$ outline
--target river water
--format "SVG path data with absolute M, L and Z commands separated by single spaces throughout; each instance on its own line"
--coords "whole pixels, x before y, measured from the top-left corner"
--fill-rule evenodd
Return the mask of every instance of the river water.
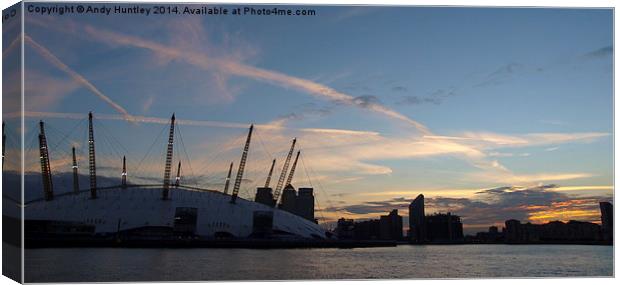
M 342 279 L 378 279 L 520 277 L 609 276 L 613 276 L 613 246 L 565 245 L 444 245 L 422 246 L 401 245 L 397 247 L 385 248 L 332 249 L 284 249 L 280 250 L 234 249 L 138 249 L 116 248 L 83 248 L 27 249 L 25 253 L 25 282 L 65 282 L 78 281 L 89 282 L 134 281 L 267 280 Z

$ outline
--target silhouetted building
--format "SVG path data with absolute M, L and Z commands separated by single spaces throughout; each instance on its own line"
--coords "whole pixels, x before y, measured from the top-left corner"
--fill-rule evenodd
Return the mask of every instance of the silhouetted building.
M 497 226 L 490 226 L 488 232 L 478 232 L 475 237 L 474 236 L 471 240 L 472 242 L 485 243 L 496 243 L 503 242 L 504 240 L 504 231 L 500 232 Z
M 283 210 L 287 211 L 291 213 L 296 214 L 296 205 L 297 193 L 293 186 L 290 184 L 284 188 L 282 193 L 281 202 L 279 208 Z
M 300 188 L 297 192 L 294 187 L 290 184 L 283 189 L 279 208 L 304 218 L 310 221 L 317 223 L 314 212 L 314 203 L 313 188 Z M 262 188 L 257 189 L 262 192 L 257 192 L 256 202 L 259 202 L 259 193 L 262 195 L 261 200 L 268 201 L 273 199 L 270 188 L 267 190 L 261 190 Z
M 355 224 L 353 219 L 350 219 L 340 218 L 337 223 L 337 227 L 335 232 L 339 239 L 346 239 L 344 240 L 353 239 L 354 237 L 354 232 Z
M 420 193 L 409 206 L 409 238 L 412 242 L 421 243 L 427 241 L 426 227 L 426 223 L 424 207 L 424 196 Z
M 354 239 L 361 240 L 374 240 L 380 238 L 380 221 L 375 219 L 376 220 L 370 220 L 358 222 L 354 223 Z
M 427 236 L 428 240 L 435 242 L 446 242 L 463 241 L 463 226 L 460 217 L 452 214 L 448 212 L 447 214 L 438 213 L 425 217 L 426 221 L 427 229 Z
M 398 216 L 398 212 L 396 209 L 391 211 L 388 215 L 381 216 L 380 219 L 374 219 L 357 222 L 351 219 L 346 219 L 342 218 L 338 220 L 336 231 L 339 239 L 371 240 L 402 240 L 402 216 Z
M 507 220 L 505 223 L 506 227 L 505 236 L 506 243 L 542 243 L 565 242 L 590 242 L 602 240 L 601 233 L 601 228 L 599 225 L 592 223 L 572 220 L 567 223 L 559 221 L 555 221 L 544 224 L 533 224 L 529 223 L 523 224 L 516 220 Z
M 379 224 L 380 222 L 380 227 L 379 238 L 383 240 L 402 240 L 402 217 L 398 215 L 398 210 L 394 208 L 388 215 L 384 215 L 380 217 Z
M 314 207 L 314 203 L 313 188 L 299 188 L 298 195 L 295 204 L 296 210 L 296 214 L 310 221 L 315 222 Z
M 604 241 L 613 241 L 613 205 L 608 202 L 600 202 L 601 219 L 601 223 L 602 237 Z
M 255 202 L 261 203 L 272 207 L 276 204 L 275 203 L 273 195 L 273 191 L 272 188 L 268 187 L 259 187 L 258 186 L 257 191 L 255 198 Z
M 521 225 L 520 221 L 514 219 L 510 219 L 510 220 L 505 221 L 505 241 L 508 242 L 515 242 L 519 240 L 521 238 L 522 234 L 520 233 L 521 229 Z

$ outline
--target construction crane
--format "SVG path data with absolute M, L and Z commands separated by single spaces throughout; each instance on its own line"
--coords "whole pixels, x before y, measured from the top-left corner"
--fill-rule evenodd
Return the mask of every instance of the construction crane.
M 173 113 L 171 120 L 170 128 L 169 133 L 169 137 L 167 147 L 165 166 L 163 186 L 162 197 L 163 200 L 168 200 L 169 198 L 170 176 L 172 159 L 173 155 L 174 131 L 175 118 L 175 114 Z
M 265 188 L 268 188 L 271 180 L 272 175 L 276 161 L 276 159 L 273 159 L 272 164 L 270 168 L 270 170 L 265 183 Z
M 284 183 L 284 180 L 288 171 L 288 167 L 293 153 L 296 142 L 296 138 L 294 138 L 286 159 L 283 166 L 282 171 L 279 178 L 278 183 L 274 192 L 274 200 L 277 202 L 281 193 L 282 188 Z
M 243 176 L 244 169 L 246 162 L 251 140 L 251 136 L 253 131 L 254 125 L 253 127 L 253 123 L 250 127 L 241 158 L 234 185 L 230 203 L 234 204 L 237 198 Z
M 299 157 L 300 155 L 300 151 L 298 151 L 296 155 L 296 157 L 291 168 L 291 170 L 287 179 L 286 184 L 287 186 L 291 184 Z
M 228 192 L 231 176 L 233 166 L 233 162 L 231 162 L 230 165 L 229 169 L 225 183 L 223 194 L 228 194 Z

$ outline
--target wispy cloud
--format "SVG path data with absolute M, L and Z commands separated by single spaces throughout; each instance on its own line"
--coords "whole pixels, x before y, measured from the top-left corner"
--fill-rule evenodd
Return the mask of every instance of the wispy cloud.
M 54 55 L 47 49 L 35 41 L 29 36 L 25 34 L 24 38 L 27 43 L 32 47 L 45 59 L 59 69 L 66 73 L 77 82 L 78 82 L 88 89 L 94 94 L 105 102 L 118 112 L 123 115 L 128 119 L 131 119 L 132 116 L 121 106 L 115 102 L 110 98 L 104 94 L 89 81 L 81 75 L 69 67 Z
M 407 215 L 409 204 L 417 194 L 422 193 L 426 195 L 425 204 L 428 212 L 439 211 L 443 212 L 450 211 L 463 217 L 464 223 L 468 225 L 482 225 L 486 227 L 493 225 L 502 225 L 506 219 L 515 219 L 540 223 L 556 220 L 567 221 L 571 219 L 578 219 L 599 222 L 600 214 L 598 210 L 598 202 L 607 199 L 612 196 L 599 196 L 579 197 L 560 192 L 564 187 L 552 184 L 531 187 L 507 186 L 480 190 L 466 197 L 460 197 L 430 196 L 424 191 L 413 193 L 407 198 L 403 197 L 384 200 L 345 205 L 333 206 L 326 209 L 328 211 L 335 211 L 347 214 L 351 217 L 361 218 L 385 213 L 393 209 L 399 209 L 402 215 Z
M 373 173 L 390 174 L 392 169 L 372 161 L 443 155 L 455 155 L 465 160 L 474 166 L 497 176 L 512 180 L 520 177 L 509 170 L 498 161 L 491 159 L 487 151 L 499 147 L 513 147 L 562 143 L 576 141 L 588 142 L 609 135 L 604 133 L 562 134 L 530 134 L 523 136 L 515 136 L 486 133 L 467 133 L 452 137 L 441 136 L 434 133 L 425 125 L 398 112 L 384 105 L 372 95 L 353 96 L 316 82 L 277 71 L 251 66 L 238 59 L 214 55 L 204 51 L 197 51 L 180 48 L 176 45 L 167 45 L 146 39 L 117 32 L 71 22 L 56 22 L 51 27 L 63 32 L 67 30 L 82 34 L 90 39 L 108 44 L 114 48 L 129 47 L 147 50 L 163 58 L 173 58 L 204 70 L 213 71 L 230 76 L 244 77 L 278 86 L 298 90 L 320 99 L 368 110 L 412 127 L 424 137 L 409 135 L 413 132 L 407 131 L 405 135 L 395 137 L 374 136 L 371 140 L 366 141 L 360 137 L 347 137 L 341 141 L 345 147 L 332 150 L 333 154 L 317 153 L 317 161 L 323 161 L 322 166 L 328 169 L 353 167 L 364 173 Z M 491 81 L 500 80 L 520 70 L 521 66 L 517 64 L 510 64 L 490 74 L 487 80 Z M 141 117 L 137 120 L 167 123 L 167 119 Z M 281 130 L 286 122 L 280 118 L 280 122 L 268 126 L 273 130 Z M 451 96 L 454 92 L 451 88 L 436 96 Z M 326 133 L 343 131 L 318 129 L 312 131 Z M 201 125 L 214 123 L 192 122 Z M 289 140 L 290 136 L 284 136 L 285 141 Z M 317 141 L 314 137 L 307 141 Z M 332 157 L 341 157 L 338 161 Z M 216 125 L 230 125 L 217 123 Z
M 333 19 L 337 22 L 347 20 L 351 18 L 353 18 L 367 15 L 376 11 L 378 7 L 362 6 L 358 6 L 356 7 L 352 7 L 347 9 L 342 13 Z
M 143 116 L 132 116 L 130 120 L 124 116 L 109 114 L 102 114 L 98 113 L 93 115 L 98 119 L 105 120 L 115 120 L 144 123 L 161 124 L 165 125 L 170 124 L 170 118 L 151 117 Z M 176 119 L 176 124 L 183 125 L 224 128 L 234 128 L 245 129 L 249 127 L 250 123 L 239 123 L 216 121 Z M 63 119 L 82 120 L 86 118 L 87 114 L 75 113 L 43 112 L 31 112 L 27 111 L 23 115 L 28 118 L 50 118 Z M 321 133 L 337 135 L 340 134 L 366 136 L 377 136 L 378 132 L 337 129 L 304 128 L 297 129 L 297 131 L 315 133 Z M 270 129 L 291 129 L 280 125 L 266 124 L 255 124 L 255 128 Z M 19 117 L 21 113 L 8 113 L 5 117 L 10 118 Z
M 509 135 L 486 132 L 465 132 L 456 136 L 425 136 L 428 138 L 435 138 L 447 140 L 460 141 L 465 143 L 469 142 L 474 143 L 482 143 L 489 147 L 516 147 L 542 145 L 557 144 L 572 142 L 591 142 L 601 138 L 610 136 L 610 133 L 598 132 L 572 133 L 530 133 L 523 135 Z
M 442 102 L 440 99 L 431 97 L 408 96 L 403 96 L 400 101 L 396 102 L 399 104 L 411 105 L 432 104 L 438 105 Z
M 151 108 L 155 100 L 155 97 L 151 95 L 152 96 L 147 97 L 145 101 L 143 102 L 142 107 L 142 113 L 147 113 Z
M 3 58 L 12 53 L 15 48 L 21 44 L 21 35 L 12 40 L 11 42 L 7 47 L 3 49 L 2 58 L 3 56 Z
M 553 173 L 549 172 L 545 173 L 521 174 L 517 174 L 510 172 L 498 172 L 487 171 L 483 172 L 476 172 L 465 174 L 465 180 L 474 181 L 485 181 L 488 183 L 509 183 L 519 185 L 529 185 L 543 183 L 548 183 L 569 180 L 575 180 L 593 177 L 597 175 L 590 173 L 583 173 L 579 172 L 569 173 Z
M 236 61 L 209 56 L 203 53 L 183 50 L 141 38 L 98 28 L 88 25 L 78 25 L 70 22 L 68 30 L 75 29 L 88 35 L 91 39 L 104 42 L 114 46 L 122 45 L 149 50 L 158 54 L 183 60 L 191 65 L 208 70 L 216 69 L 227 74 L 255 79 L 283 87 L 291 88 L 325 99 L 370 110 L 405 123 L 414 127 L 423 134 L 431 134 L 426 126 L 392 109 L 380 104 L 356 100 L 356 97 L 338 91 L 330 87 L 305 79 L 285 74 L 280 72 L 247 65 Z M 68 29 L 54 27 L 64 32 Z M 42 24 L 34 20 L 34 24 Z
M 584 57 L 589 58 L 602 58 L 607 57 L 613 55 L 613 46 L 609 45 L 611 46 L 606 46 L 589 52 L 583 55 Z

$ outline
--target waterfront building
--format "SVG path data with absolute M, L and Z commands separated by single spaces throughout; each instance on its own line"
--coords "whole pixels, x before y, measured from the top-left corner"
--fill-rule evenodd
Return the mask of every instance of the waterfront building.
M 335 232 L 338 238 L 341 239 L 346 240 L 353 239 L 354 237 L 354 231 L 355 223 L 353 219 L 350 219 L 340 218 L 337 223 L 337 226 Z
M 375 240 L 380 239 L 380 221 L 376 219 L 368 220 L 355 223 L 354 228 L 354 239 L 359 240 Z
M 380 226 L 380 231 L 379 235 L 380 239 L 385 240 L 402 240 L 403 237 L 402 232 L 402 216 L 398 215 L 398 209 L 394 209 L 387 215 L 382 215 L 379 220 Z
M 296 214 L 310 221 L 315 221 L 314 208 L 314 203 L 313 188 L 299 188 L 298 194 L 297 198 L 295 202 Z
M 601 227 L 596 224 L 588 222 L 576 221 L 572 220 L 566 223 L 559 221 L 554 221 L 544 224 L 537 224 L 527 223 L 523 224 L 517 220 L 508 220 L 505 222 L 506 228 L 505 242 L 510 243 L 541 243 L 564 242 L 594 242 L 602 240 L 601 231 Z
M 608 202 L 600 202 L 601 220 L 601 224 L 602 236 L 603 240 L 608 241 L 613 241 L 613 205 Z
M 259 187 L 258 186 L 257 191 L 255 198 L 255 202 L 263 204 L 269 206 L 273 207 L 275 204 L 273 193 L 273 189 L 270 187 Z
M 427 241 L 426 228 L 426 223 L 424 207 L 424 196 L 421 194 L 415 198 L 409 206 L 409 238 L 412 242 L 421 243 Z
M 478 232 L 474 238 L 473 237 L 473 241 L 481 243 L 497 243 L 502 242 L 504 241 L 504 237 L 505 231 L 500 232 L 497 226 L 490 226 L 488 231 L 486 232 Z
M 313 188 L 299 188 L 298 192 L 290 183 L 283 190 L 279 208 L 283 210 L 301 217 L 305 219 L 316 223 L 314 211 L 315 211 L 314 206 L 315 204 L 313 192 Z M 262 188 L 257 188 L 256 202 L 260 202 L 264 204 L 274 199 L 269 187 L 269 191 Z
M 462 241 L 464 237 L 463 236 L 463 226 L 460 217 L 456 215 L 452 215 L 449 211 L 447 214 L 439 213 L 428 216 L 425 217 L 426 221 L 427 229 L 427 236 L 428 240 L 435 242 L 449 242 Z
M 282 193 L 280 208 L 281 209 L 290 213 L 296 214 L 296 206 L 297 192 L 291 184 L 288 184 L 284 189 Z
M 336 233 L 339 239 L 372 240 L 392 240 L 397 241 L 403 239 L 402 231 L 403 227 L 402 216 L 398 215 L 398 210 L 394 209 L 387 215 L 383 215 L 378 219 L 374 219 L 356 222 L 351 219 L 340 218 L 337 224 Z
M 75 189 L 70 193 L 55 192 L 52 182 L 52 170 L 44 125 L 44 121 L 39 122 L 39 145 L 42 179 L 42 197 L 25 202 L 28 210 L 23 212 L 24 234 L 24 242 L 32 244 L 43 242 L 70 242 L 74 239 L 82 241 L 108 241 L 113 237 L 131 241 L 176 240 L 180 238 L 209 240 L 215 238 L 235 238 L 242 239 L 258 235 L 267 237 L 272 233 L 290 238 L 314 240 L 329 238 L 329 233 L 315 222 L 266 204 L 248 200 L 238 196 L 243 179 L 243 173 L 250 147 L 253 125 L 249 128 L 236 177 L 231 184 L 232 163 L 228 170 L 226 181 L 222 190 L 191 187 L 182 184 L 180 180 L 180 166 L 177 170 L 177 179 L 172 179 L 172 163 L 174 154 L 175 116 L 171 117 L 167 143 L 165 147 L 166 155 L 162 185 L 129 185 L 123 182 L 119 185 L 103 187 L 97 185 L 97 181 L 93 113 L 88 114 L 88 141 L 89 189 Z M 269 199 L 271 189 L 266 184 L 265 189 L 257 191 Z M 126 166 L 123 162 L 121 181 L 126 181 Z M 295 191 L 290 184 L 287 192 L 295 196 Z M 232 184 L 231 192 L 227 191 Z

